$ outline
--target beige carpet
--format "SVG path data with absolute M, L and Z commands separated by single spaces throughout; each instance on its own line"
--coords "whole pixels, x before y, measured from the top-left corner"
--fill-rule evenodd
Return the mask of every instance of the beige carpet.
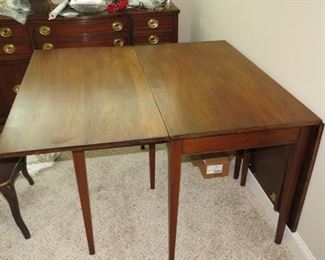
M 16 186 L 19 196 L 22 215 L 31 233 L 31 239 L 25 240 L 13 221 L 7 204 L 3 197 L 0 197 L 0 259 L 140 259 L 168 259 L 167 248 L 167 157 L 165 150 L 157 151 L 156 190 L 149 190 L 148 161 L 148 154 L 137 149 L 130 150 L 117 149 L 105 157 L 95 157 L 91 153 L 87 163 L 96 251 L 96 256 L 89 256 L 72 161 L 68 160 L 58 162 L 54 167 L 34 176 L 35 186 L 29 186 L 26 180 L 21 177 L 17 180 Z M 190 162 L 183 162 L 182 173 L 176 259 L 293 259 L 287 247 L 276 245 L 273 241 L 275 231 L 263 211 L 248 188 L 242 188 L 232 177 L 216 178 L 205 181 Z M 126 150 L 129 154 L 125 155 Z

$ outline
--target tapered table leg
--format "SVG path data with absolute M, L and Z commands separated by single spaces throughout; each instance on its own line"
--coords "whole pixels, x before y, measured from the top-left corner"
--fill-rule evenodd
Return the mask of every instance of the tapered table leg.
M 150 187 L 151 189 L 155 189 L 155 144 L 149 144 L 149 157 L 150 173 Z
M 242 151 L 238 151 L 236 155 L 235 167 L 234 172 L 234 179 L 238 179 L 239 175 L 240 168 L 242 160 Z
M 249 164 L 251 157 L 251 150 L 244 150 L 243 155 L 243 162 L 241 178 L 240 183 L 241 186 L 245 186 L 246 184 L 248 170 Z
M 285 177 L 282 196 L 281 201 L 279 213 L 278 223 L 275 238 L 275 244 L 281 244 L 286 224 L 288 219 L 289 213 L 292 203 L 293 198 L 297 183 L 299 174 L 299 170 L 301 167 L 306 149 L 310 130 L 307 126 L 306 128 L 301 129 L 298 141 L 296 144 L 292 145 L 291 154 L 289 161 L 288 169 Z
M 168 145 L 169 172 L 168 191 L 169 203 L 168 201 L 169 207 L 169 260 L 173 260 L 175 257 L 176 235 L 177 229 L 178 203 L 179 205 L 179 193 L 181 170 L 181 157 L 182 145 L 181 141 L 171 141 Z
M 94 240 L 93 235 L 93 234 L 90 203 L 89 199 L 89 195 L 87 179 L 86 165 L 84 151 L 74 151 L 73 153 L 72 151 L 75 170 L 76 177 L 78 186 L 79 194 L 83 216 L 86 233 L 87 237 L 89 252 L 91 255 L 95 254 Z

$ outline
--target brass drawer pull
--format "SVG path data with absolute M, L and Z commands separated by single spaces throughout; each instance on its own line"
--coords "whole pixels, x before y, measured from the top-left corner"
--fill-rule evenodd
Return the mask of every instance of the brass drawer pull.
M 155 35 L 150 35 L 148 39 L 148 42 L 153 45 L 160 43 L 159 42 L 159 37 Z
M 39 29 L 39 33 L 44 36 L 48 36 L 51 32 L 51 28 L 47 26 L 40 26 Z
M 20 85 L 17 85 L 13 87 L 13 91 L 17 94 L 18 93 L 20 89 Z
M 120 47 L 124 46 L 124 40 L 120 38 L 116 38 L 118 39 L 114 39 L 113 44 L 115 47 Z
M 156 19 L 150 19 L 147 24 L 149 28 L 154 29 L 158 27 L 159 25 L 159 21 Z
M 16 50 L 15 46 L 12 44 L 7 44 L 5 45 L 4 45 L 3 49 L 5 53 L 9 54 L 13 54 Z
M 54 48 L 54 45 L 51 43 L 45 43 L 42 45 L 42 49 L 45 50 L 50 50 Z
M 113 22 L 112 25 L 112 29 L 115 31 L 121 31 L 123 28 L 123 24 L 120 22 Z
M 12 30 L 10 28 L 6 27 L 1 27 L 0 30 L 0 35 L 5 38 L 7 38 L 11 36 L 12 34 Z

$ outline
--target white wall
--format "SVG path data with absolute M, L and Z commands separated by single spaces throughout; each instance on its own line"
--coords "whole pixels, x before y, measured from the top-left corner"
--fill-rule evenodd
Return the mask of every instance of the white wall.
M 202 0 L 198 1 L 184 0 L 174 0 L 175 4 L 181 9 L 179 35 L 180 41 L 226 40 L 250 59 L 301 101 L 325 121 L 325 2 L 321 0 L 296 0 L 292 1 L 286 0 L 235 0 L 222 1 L 216 0 L 212 1 Z M 315 257 L 320 260 L 325 258 L 325 141 L 325 133 L 324 133 L 302 214 L 298 228 L 298 232 Z

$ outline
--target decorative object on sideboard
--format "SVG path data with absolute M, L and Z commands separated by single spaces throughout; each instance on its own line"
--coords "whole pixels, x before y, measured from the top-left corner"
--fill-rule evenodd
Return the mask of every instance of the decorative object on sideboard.
M 58 15 L 64 10 L 69 3 L 69 0 L 65 0 L 63 1 L 53 9 L 52 10 L 53 6 L 51 4 L 50 7 L 51 12 L 49 14 L 49 18 L 47 19 L 51 20 L 55 19 L 57 16 Z M 49 2 L 53 3 L 50 1 L 49 1 Z
M 95 13 L 104 11 L 107 7 L 107 1 L 105 0 L 71 0 L 69 4 L 71 8 L 72 7 L 75 10 L 82 13 Z
M 109 13 L 114 13 L 122 11 L 127 8 L 130 9 L 144 9 L 161 10 L 169 8 L 171 1 L 167 0 L 105 0 L 48 0 L 49 12 L 49 20 L 55 19 L 58 15 L 70 17 L 78 16 L 78 13 L 94 13 L 101 12 L 105 10 Z M 68 5 L 72 8 L 67 8 Z
M 113 0 L 112 2 L 108 4 L 107 9 L 108 12 L 111 13 L 119 12 L 124 10 L 128 5 L 128 0 Z
M 168 8 L 168 7 L 170 4 L 170 0 L 129 0 L 129 6 L 127 7 L 134 8 L 138 8 L 151 9 L 164 8 Z
M 22 24 L 25 24 L 26 22 L 27 17 L 30 13 L 31 9 L 30 3 L 26 0 L 0 0 L 0 15 L 6 16 L 12 18 Z

